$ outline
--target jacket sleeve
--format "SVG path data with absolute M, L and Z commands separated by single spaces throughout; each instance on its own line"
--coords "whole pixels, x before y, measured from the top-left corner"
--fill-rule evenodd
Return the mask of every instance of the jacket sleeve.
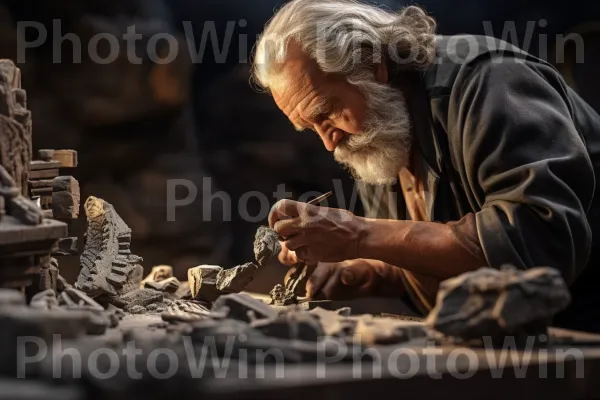
M 449 101 L 448 130 L 452 159 L 472 206 L 480 211 L 475 214 L 477 232 L 482 249 L 489 266 L 498 267 L 504 264 L 512 264 L 519 268 L 549 266 L 559 269 L 570 285 L 587 264 L 591 246 L 591 232 L 586 215 L 594 194 L 595 180 L 593 168 L 584 143 L 571 116 L 571 108 L 563 81 L 555 70 L 547 65 L 509 58 L 484 60 L 468 67 L 460 74 L 451 92 Z

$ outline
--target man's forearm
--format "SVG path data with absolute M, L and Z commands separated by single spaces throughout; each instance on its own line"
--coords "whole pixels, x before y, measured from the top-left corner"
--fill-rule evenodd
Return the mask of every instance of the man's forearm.
M 361 218 L 361 237 L 358 247 L 358 254 L 359 258 L 375 259 L 413 271 L 445 279 L 473 270 L 483 266 L 482 261 L 467 251 L 454 234 L 451 228 L 445 224 L 426 222 L 383 220 Z

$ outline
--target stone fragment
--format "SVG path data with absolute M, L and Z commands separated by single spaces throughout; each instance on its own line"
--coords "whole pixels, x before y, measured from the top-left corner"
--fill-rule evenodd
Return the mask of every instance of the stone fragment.
M 76 308 L 77 307 L 84 309 L 94 310 L 99 311 L 104 311 L 104 308 L 94 300 L 81 291 L 71 287 L 65 288 L 59 296 L 59 304 L 65 306 Z
M 161 302 L 164 298 L 163 293 L 150 289 L 136 289 L 121 296 L 111 302 L 118 307 L 125 308 L 130 307 L 134 305 L 139 305 L 145 307 L 150 304 L 156 302 Z
M 210 311 L 204 306 L 198 302 L 194 301 L 188 301 L 176 300 L 170 304 L 161 316 L 164 321 L 173 322 L 191 322 L 205 319 L 209 317 Z
M 282 240 L 281 236 L 274 230 L 267 226 L 262 226 L 258 228 L 255 236 L 254 249 L 255 258 L 258 264 L 262 267 L 266 266 L 272 261 L 277 259 L 282 250 L 280 240 Z
M 298 303 L 297 302 L 297 297 L 291 292 L 286 291 L 285 287 L 281 283 L 274 286 L 270 293 L 271 299 L 271 304 L 275 306 L 286 306 Z
M 308 313 L 315 316 L 319 320 L 325 335 L 332 337 L 347 339 L 353 337 L 356 327 L 356 320 L 347 318 L 346 313 L 346 308 L 339 311 L 331 311 L 320 308 L 315 308 L 315 309 L 308 311 Z
M 479 341 L 485 336 L 501 341 L 507 335 L 523 338 L 546 332 L 549 321 L 558 312 L 564 309 L 570 303 L 570 294 L 567 286 L 558 270 L 544 267 L 520 270 L 507 265 L 501 269 L 483 268 L 442 282 L 438 295 L 436 305 L 425 321 L 427 325 L 455 341 Z
M 370 315 L 364 315 L 356 317 L 348 317 L 356 321 L 353 338 L 357 342 L 370 346 L 377 345 L 385 345 L 402 343 L 417 339 L 429 337 L 429 332 L 427 328 L 423 323 L 406 321 L 388 318 L 381 318 Z
M 235 319 L 242 321 L 249 322 L 255 319 L 268 318 L 273 318 L 278 314 L 269 305 L 244 293 L 235 293 L 237 294 L 232 294 L 221 296 L 214 302 L 211 311 L 214 312 L 224 312 L 227 318 Z
M 145 278 L 141 282 L 140 288 L 144 288 L 147 281 L 148 282 L 159 282 L 166 279 L 173 277 L 173 270 L 172 266 L 164 265 L 159 265 L 153 267 L 150 274 Z
M 324 336 L 324 332 L 319 319 L 315 315 L 299 311 L 292 311 L 271 319 L 260 319 L 252 322 L 250 326 L 267 336 L 290 340 L 316 341 Z
M 145 288 L 152 289 L 158 291 L 172 294 L 176 293 L 180 286 L 180 282 L 176 277 L 172 277 L 158 282 L 151 281 L 145 282 Z
M 0 308 L 4 307 L 17 306 L 22 306 L 26 305 L 26 300 L 24 295 L 20 291 L 11 289 L 0 289 Z
M 52 289 L 48 289 L 33 296 L 30 302 L 30 307 L 35 309 L 44 310 L 50 310 L 58 308 L 59 304 L 55 291 Z
M 238 293 L 244 290 L 249 283 L 253 280 L 258 268 L 254 263 L 248 263 L 229 269 L 223 269 L 218 273 L 216 281 L 216 286 L 218 290 L 224 293 Z
M 192 296 L 190 287 L 189 282 L 185 281 L 187 282 L 181 282 L 179 289 L 178 289 L 174 295 L 175 298 L 180 299 L 187 300 L 191 300 Z
M 188 281 L 191 293 L 193 299 L 202 301 L 211 302 L 217 299 L 221 293 L 216 286 L 218 275 L 222 270 L 221 266 L 203 265 L 188 270 Z
M 101 199 L 89 197 L 84 205 L 88 222 L 85 247 L 81 259 L 81 269 L 75 287 L 92 297 L 96 297 L 105 294 L 113 296 L 123 295 L 139 287 L 143 276 L 142 258 L 132 254 L 130 250 L 131 236 L 131 230 L 119 216 L 112 205 Z
M 72 287 L 72 285 L 67 282 L 60 274 L 57 279 L 57 286 L 56 291 L 59 293 L 63 291 L 68 288 Z

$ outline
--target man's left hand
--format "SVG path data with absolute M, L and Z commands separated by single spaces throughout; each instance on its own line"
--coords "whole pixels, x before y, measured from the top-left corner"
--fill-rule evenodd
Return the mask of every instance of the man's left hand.
M 269 225 L 285 239 L 284 245 L 296 254 L 299 259 L 308 263 L 327 262 L 340 262 L 345 260 L 358 258 L 358 247 L 361 239 L 364 235 L 365 220 L 346 210 L 323 207 L 290 200 L 282 200 L 275 204 L 269 216 Z

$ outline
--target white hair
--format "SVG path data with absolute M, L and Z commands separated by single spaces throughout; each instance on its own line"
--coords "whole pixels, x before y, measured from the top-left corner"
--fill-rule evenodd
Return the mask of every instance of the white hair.
M 253 79 L 265 89 L 269 89 L 286 59 L 287 51 L 290 43 L 295 43 L 312 59 L 316 62 L 323 72 L 351 76 L 362 73 L 371 68 L 373 63 L 383 62 L 387 56 L 402 69 L 412 70 L 425 68 L 432 63 L 435 57 L 435 21 L 419 7 L 410 6 L 398 13 L 372 5 L 353 0 L 293 0 L 281 8 L 269 22 L 256 45 L 253 63 Z
M 398 13 L 354 0 L 293 0 L 280 9 L 267 25 L 256 46 L 253 70 L 253 79 L 266 90 L 287 83 L 279 79 L 290 44 L 298 45 L 306 55 L 316 62 L 324 73 L 344 76 L 348 82 L 358 88 L 366 99 L 366 118 L 360 133 L 345 136 L 338 144 L 334 153 L 335 159 L 350 170 L 355 178 L 371 184 L 388 184 L 397 179 L 401 168 L 409 164 L 411 143 L 411 123 L 403 93 L 387 84 L 377 82 L 374 75 L 373 64 L 390 60 L 395 63 L 399 70 L 417 70 L 427 68 L 435 58 L 436 47 L 435 34 L 435 21 L 420 8 L 411 6 Z

